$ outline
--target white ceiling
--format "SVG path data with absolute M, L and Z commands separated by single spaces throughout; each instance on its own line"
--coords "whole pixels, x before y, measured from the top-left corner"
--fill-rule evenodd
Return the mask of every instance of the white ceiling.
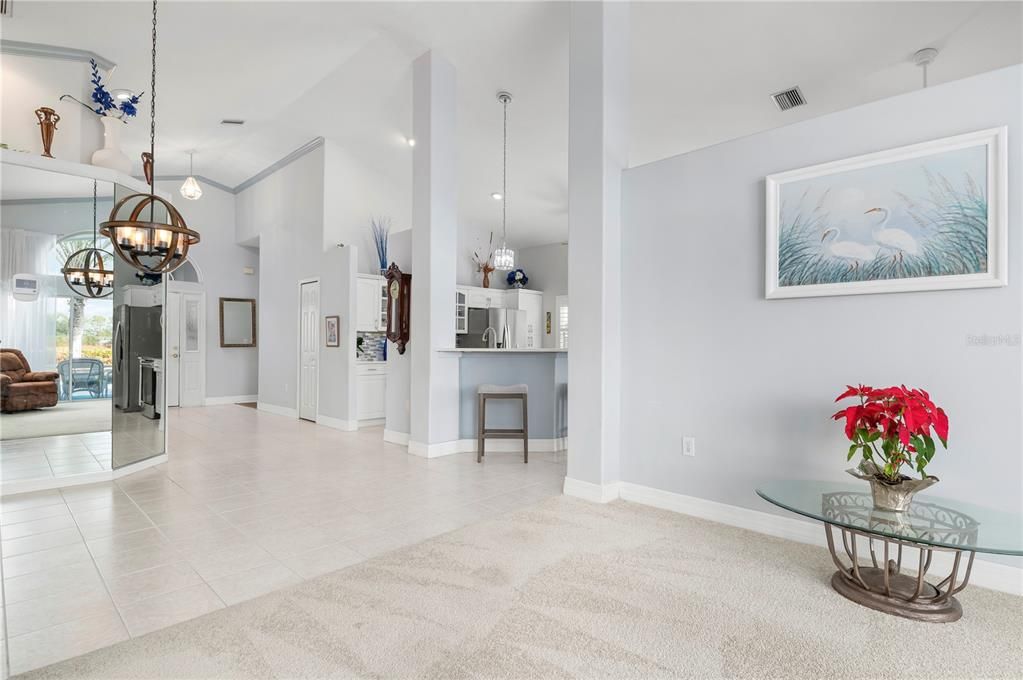
M 404 141 L 411 123 L 411 61 L 429 48 L 437 49 L 453 62 L 458 74 L 460 221 L 485 229 L 499 224 L 500 206 L 489 196 L 500 184 L 501 112 L 494 93 L 503 88 L 514 94 L 510 110 L 509 208 L 510 240 L 519 247 L 567 239 L 567 166 L 568 4 L 561 2 L 368 3 L 164 2 L 160 4 L 158 96 L 158 175 L 187 173 L 186 149 L 197 149 L 196 172 L 233 187 L 317 135 L 333 139 L 400 192 L 409 192 L 411 154 Z M 930 72 L 932 85 L 1023 61 L 1023 4 L 1002 2 L 810 3 L 632 3 L 631 164 L 639 164 L 914 89 L 920 85 L 920 72 L 908 61 L 915 50 L 930 45 L 943 50 Z M 110 79 L 112 86 L 149 90 L 149 3 L 21 2 L 14 20 L 4 20 L 4 38 L 91 49 L 120 64 Z M 776 110 L 768 95 L 798 83 L 809 101 L 808 107 L 783 113 Z M 126 131 L 125 146 L 146 145 L 146 107 Z M 242 129 L 219 126 L 221 118 L 245 118 Z

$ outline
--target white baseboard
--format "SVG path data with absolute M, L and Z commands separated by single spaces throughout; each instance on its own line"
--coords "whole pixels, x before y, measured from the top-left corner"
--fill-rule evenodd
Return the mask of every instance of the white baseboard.
M 83 485 L 111 481 L 142 470 L 167 462 L 168 458 L 166 453 L 113 470 L 96 472 L 60 477 L 13 481 L 0 484 L 0 496 L 5 496 L 46 490 L 66 488 Z
M 624 500 L 684 514 L 785 539 L 822 547 L 826 546 L 825 533 L 820 523 L 772 514 L 625 482 L 602 486 L 565 478 L 565 494 L 597 502 L 608 502 L 601 499 L 612 494 Z M 970 579 L 971 584 L 1016 595 L 1023 595 L 1023 568 L 984 560 L 979 557 L 975 559 Z M 951 570 L 952 553 L 936 550 L 933 554 L 932 574 Z
M 383 434 L 383 438 L 385 442 L 406 446 L 409 444 L 409 434 L 404 432 L 400 432 L 389 430 L 385 428 Z
M 592 502 L 605 503 L 615 500 L 619 498 L 619 482 L 614 482 L 603 485 L 596 484 L 568 477 L 565 477 L 563 489 L 564 494 Z
M 297 409 L 280 406 L 263 402 L 257 402 L 257 409 L 269 413 L 294 418 L 298 418 L 298 413 Z
M 353 421 L 349 421 L 326 416 L 322 414 L 317 415 L 316 423 L 334 429 L 345 431 L 354 431 L 358 429 L 358 423 Z
M 373 427 L 385 424 L 386 420 L 385 418 L 371 418 L 373 419 L 368 419 L 356 421 L 356 429 L 366 428 Z
M 462 439 L 436 444 L 427 444 L 420 442 L 408 441 L 409 454 L 430 458 L 463 453 L 477 453 L 478 439 L 472 439 Z M 529 439 L 529 451 L 539 453 L 562 451 L 566 449 L 567 440 L 563 438 L 553 438 L 549 439 Z M 500 453 L 522 453 L 522 440 L 506 439 L 491 439 L 486 441 L 485 446 L 487 452 Z
M 237 395 L 235 396 L 206 397 L 204 401 L 204 405 L 208 406 L 258 402 L 258 395 Z

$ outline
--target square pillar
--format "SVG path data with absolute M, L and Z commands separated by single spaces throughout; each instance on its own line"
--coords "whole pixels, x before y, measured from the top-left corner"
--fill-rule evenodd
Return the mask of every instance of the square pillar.
M 623 2 L 571 2 L 569 85 L 569 304 L 571 308 L 571 346 L 568 364 L 568 417 L 570 437 L 565 493 L 602 502 L 616 498 L 621 444 L 621 175 L 628 162 L 628 64 L 629 3 Z
M 456 80 L 454 67 L 441 56 L 431 51 L 419 57 L 413 64 L 413 133 L 416 143 L 413 152 L 412 264 L 413 268 L 409 351 L 411 355 L 409 452 L 427 457 L 440 454 L 458 439 L 459 413 L 458 354 L 439 352 L 444 348 L 453 348 L 455 343 L 455 260 L 458 249 L 457 206 Z

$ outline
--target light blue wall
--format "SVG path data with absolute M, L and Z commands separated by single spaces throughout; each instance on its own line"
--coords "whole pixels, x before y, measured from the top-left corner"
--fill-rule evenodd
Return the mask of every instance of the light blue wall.
M 531 439 L 547 439 L 566 436 L 565 404 L 567 396 L 567 355 L 554 353 L 518 354 L 479 354 L 465 353 L 460 360 L 460 438 L 469 439 L 477 437 L 477 391 L 480 384 L 497 384 L 502 385 L 525 384 L 529 387 L 528 400 L 529 435 Z M 493 428 L 521 427 L 521 405 L 517 400 L 487 401 L 487 426 Z

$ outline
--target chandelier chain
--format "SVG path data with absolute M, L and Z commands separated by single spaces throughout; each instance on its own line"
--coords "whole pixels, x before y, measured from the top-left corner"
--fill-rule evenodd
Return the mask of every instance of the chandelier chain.
M 508 115 L 508 98 L 503 96 L 503 142 L 502 193 L 502 219 L 503 247 L 506 247 L 507 227 L 506 219 L 507 213 L 507 161 L 508 139 L 508 128 L 507 123 Z
M 150 183 L 150 193 L 155 195 L 155 179 L 156 175 L 155 162 L 156 98 L 156 75 L 157 53 L 157 0 L 153 0 L 152 13 L 151 84 L 150 96 L 151 94 L 150 121 L 150 150 L 152 169 Z
M 93 248 L 96 248 L 97 244 L 97 230 L 98 226 L 97 215 L 97 181 L 94 179 L 93 194 Z

